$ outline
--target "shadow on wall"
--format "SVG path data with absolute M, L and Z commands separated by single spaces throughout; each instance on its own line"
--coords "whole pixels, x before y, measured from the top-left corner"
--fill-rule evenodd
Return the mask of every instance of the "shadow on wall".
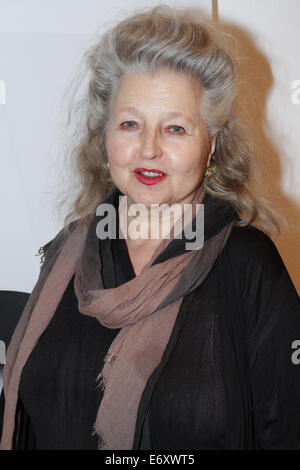
M 293 155 L 287 155 L 283 144 L 292 138 L 280 128 L 280 136 L 278 129 L 272 129 L 266 115 L 267 102 L 274 80 L 269 60 L 257 47 L 251 35 L 236 25 L 223 22 L 219 24 L 224 32 L 231 34 L 236 39 L 236 43 L 230 38 L 229 42 L 230 48 L 234 47 L 238 58 L 238 64 L 241 80 L 241 85 L 238 92 L 237 101 L 242 113 L 245 125 L 250 128 L 251 142 L 254 142 L 256 158 L 261 171 L 261 178 L 252 178 L 253 188 L 273 203 L 275 209 L 283 219 L 281 235 L 277 239 L 273 239 L 288 270 L 292 280 L 300 295 L 300 264 L 297 258 L 297 249 L 300 245 L 300 202 L 285 194 L 282 189 L 283 169 L 287 169 L 290 176 L 294 174 L 293 168 L 295 164 Z M 286 86 L 290 89 L 291 84 L 287 82 Z

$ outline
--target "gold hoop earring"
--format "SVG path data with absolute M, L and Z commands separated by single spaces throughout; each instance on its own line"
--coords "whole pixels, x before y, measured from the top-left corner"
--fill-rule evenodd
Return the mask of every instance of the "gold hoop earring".
M 108 162 L 104 162 L 103 165 L 105 169 L 109 170 L 110 166 L 109 162 L 107 161 Z
M 211 178 L 213 176 L 214 172 L 214 168 L 209 166 L 206 171 L 205 174 L 206 177 Z

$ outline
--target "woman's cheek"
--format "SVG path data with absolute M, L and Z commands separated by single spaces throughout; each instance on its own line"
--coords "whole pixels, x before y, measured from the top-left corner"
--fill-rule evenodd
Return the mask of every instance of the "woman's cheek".
M 111 164 L 116 164 L 121 163 L 125 156 L 127 147 L 118 139 L 111 137 L 106 139 L 106 147 L 108 158 Z
M 196 167 L 196 162 L 191 161 L 188 155 L 184 154 L 180 155 L 178 155 L 174 158 L 170 158 L 170 164 L 176 173 L 183 174 L 187 174 L 192 172 L 195 171 Z
M 121 145 L 119 146 L 114 148 L 113 152 L 111 154 L 111 159 L 110 157 L 111 164 L 116 166 L 117 167 L 122 167 L 126 168 L 128 166 L 132 165 L 133 162 L 131 149 L 125 147 Z

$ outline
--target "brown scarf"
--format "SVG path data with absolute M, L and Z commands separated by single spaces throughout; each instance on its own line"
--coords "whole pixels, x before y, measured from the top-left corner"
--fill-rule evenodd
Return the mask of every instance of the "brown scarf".
M 99 221 L 99 216 L 95 216 L 89 224 L 74 222 L 69 226 L 69 230 L 62 229 L 51 242 L 37 282 L 31 294 L 13 335 L 7 351 L 6 363 L 3 370 L 3 379 L 5 398 L 5 408 L 2 437 L 0 449 L 12 449 L 15 426 L 15 418 L 19 384 L 22 370 L 31 352 L 51 320 L 74 273 L 75 273 L 74 286 L 80 313 L 97 318 L 100 323 L 109 328 L 122 328 L 109 348 L 102 371 L 95 380 L 99 380 L 104 392 L 98 411 L 93 431 L 99 435 L 98 450 L 132 450 L 139 403 L 148 379 L 160 362 L 174 326 L 184 295 L 199 286 L 208 275 L 225 244 L 237 219 L 231 216 L 217 233 L 207 239 L 201 249 L 187 251 L 154 264 L 154 262 L 170 243 L 175 241 L 176 226 L 172 228 L 169 239 L 164 239 L 155 251 L 151 259 L 139 275 L 118 287 L 105 289 L 103 284 L 96 226 Z M 204 191 L 202 184 L 197 192 L 192 203 L 192 217 L 194 217 L 196 204 L 202 202 Z

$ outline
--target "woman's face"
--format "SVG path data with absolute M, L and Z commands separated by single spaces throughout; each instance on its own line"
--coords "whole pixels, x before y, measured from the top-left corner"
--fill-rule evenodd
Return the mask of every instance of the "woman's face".
M 215 147 L 215 138 L 209 140 L 204 121 L 200 114 L 201 91 L 190 78 L 164 69 L 153 76 L 142 74 L 130 74 L 123 77 L 113 96 L 106 138 L 106 146 L 112 180 L 122 193 L 128 197 L 128 204 L 141 203 L 148 207 L 152 204 L 190 203 L 201 182 Z M 162 173 L 163 177 L 140 175 L 142 169 Z

